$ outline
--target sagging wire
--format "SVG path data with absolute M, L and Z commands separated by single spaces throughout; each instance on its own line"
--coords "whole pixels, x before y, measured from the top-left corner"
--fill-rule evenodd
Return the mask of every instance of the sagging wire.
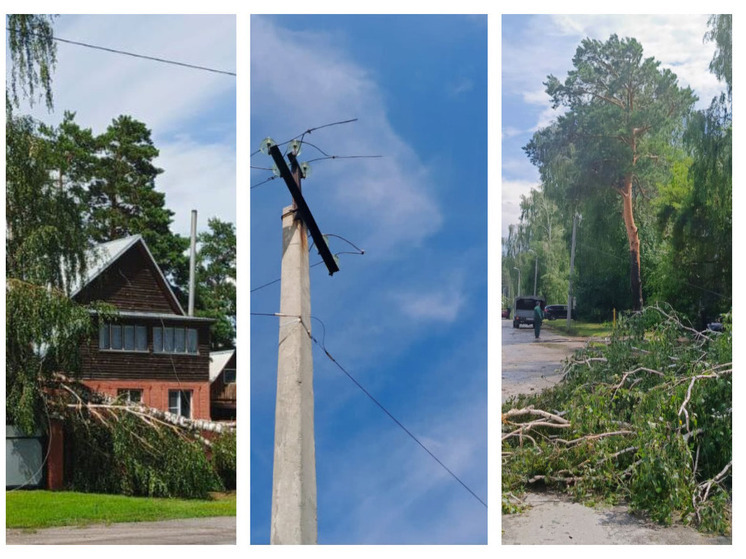
M 324 351 L 325 355 L 374 403 L 399 427 L 424 450 L 448 473 L 466 490 L 478 501 L 486 508 L 488 508 L 486 502 L 482 499 L 458 476 L 449 468 L 424 444 L 408 429 L 380 402 L 345 368 L 334 358 L 325 346 L 325 341 L 326 329 L 322 321 L 316 317 L 311 317 L 321 322 L 324 334 L 322 338 L 323 342 L 319 342 L 317 338 L 313 336 L 301 319 L 301 323 L 304 327 L 309 338 Z
M 295 140 L 300 138 L 301 144 L 305 135 L 317 130 L 328 127 L 343 124 L 354 122 L 358 120 L 357 118 L 347 120 L 335 122 L 308 129 L 305 131 L 282 143 L 277 143 L 278 147 L 285 145 Z M 261 152 L 261 150 L 257 150 L 249 155 L 252 157 Z M 323 153 L 324 153 L 319 147 L 313 146 L 314 147 Z
M 51 37 L 55 41 L 102 51 L 153 61 L 204 71 L 232 76 L 236 77 L 236 73 L 182 62 L 146 55 L 139 54 L 101 46 L 62 38 L 57 36 Z M 36 32 L 31 34 L 38 35 Z
M 258 291 L 264 288 L 268 287 L 281 281 L 281 277 L 276 279 L 268 282 L 250 290 L 250 294 L 251 293 Z M 345 251 L 341 251 L 334 253 L 334 256 L 338 256 L 344 254 L 359 255 L 363 255 L 365 251 L 361 250 L 359 252 Z M 309 270 L 310 269 L 325 263 L 321 260 L 309 266 Z
M 286 315 L 279 313 L 258 313 L 252 312 L 251 315 L 277 317 L 297 318 L 311 340 L 322 349 L 326 356 L 377 406 L 400 428 L 425 451 L 448 473 L 467 491 L 480 503 L 486 508 L 488 507 L 485 501 L 481 498 L 458 476 L 449 468 L 423 443 L 408 429 L 379 401 L 346 369 L 333 357 L 325 345 L 326 327 L 319 317 L 311 316 L 312 319 L 316 320 L 321 324 L 323 331 L 322 341 L 321 342 L 312 334 L 310 330 L 305 324 L 301 316 L 295 315 Z

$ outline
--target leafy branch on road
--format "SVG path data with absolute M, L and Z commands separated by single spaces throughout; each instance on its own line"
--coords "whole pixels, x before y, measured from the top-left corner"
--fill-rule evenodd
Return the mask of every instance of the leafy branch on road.
M 541 486 L 559 488 L 586 502 L 601 499 L 613 502 L 626 501 L 633 510 L 644 511 L 654 520 L 667 525 L 677 518 L 710 532 L 729 533 L 732 468 L 732 335 L 728 315 L 724 332 L 699 332 L 683 322 L 673 311 L 656 305 L 622 320 L 606 344 L 590 344 L 563 363 L 561 383 L 539 394 L 517 396 L 502 405 L 503 512 L 512 512 L 521 508 L 520 496 L 527 488 Z

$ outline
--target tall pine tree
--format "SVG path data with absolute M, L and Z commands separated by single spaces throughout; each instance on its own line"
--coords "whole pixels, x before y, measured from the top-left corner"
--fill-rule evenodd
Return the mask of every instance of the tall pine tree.
M 550 75 L 545 85 L 555 107 L 564 106 L 569 110 L 555 125 L 539 131 L 525 148 L 533 163 L 539 167 L 543 182 L 575 199 L 598 197 L 601 191 L 610 189 L 618 195 L 619 207 L 628 245 L 633 309 L 639 310 L 643 303 L 639 232 L 635 217 L 635 201 L 665 173 L 665 151 L 696 99 L 690 88 L 680 88 L 672 71 L 659 68 L 661 63 L 652 58 L 643 58 L 643 47 L 633 38 L 620 39 L 613 34 L 606 42 L 584 39 L 573 57 L 573 67 L 564 82 Z M 556 177 L 558 169 L 564 169 L 559 182 Z
M 86 197 L 86 222 L 90 237 L 97 242 L 104 242 L 135 234 L 142 235 L 165 274 L 178 284 L 184 285 L 187 274 L 188 262 L 185 252 L 188 247 L 188 239 L 172 233 L 169 229 L 174 213 L 165 206 L 165 193 L 155 190 L 155 179 L 163 171 L 153 164 L 159 152 L 152 142 L 150 130 L 141 122 L 129 116 L 120 116 L 114 120 L 104 133 L 96 138 L 97 160 L 94 177 L 89 186 Z

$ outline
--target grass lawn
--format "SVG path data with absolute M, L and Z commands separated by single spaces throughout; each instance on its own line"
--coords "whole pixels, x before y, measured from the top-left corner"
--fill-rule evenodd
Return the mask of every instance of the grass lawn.
M 103 523 L 134 522 L 217 516 L 236 516 L 236 497 L 235 493 L 225 495 L 221 494 L 210 500 L 193 500 L 128 497 L 116 495 L 91 494 L 71 492 L 40 491 L 18 491 L 6 492 L 6 528 L 34 529 L 58 526 L 70 526 Z
M 544 320 L 543 326 L 555 331 L 571 336 L 584 337 L 607 337 L 611 335 L 612 329 L 612 324 L 607 322 L 599 324 L 595 323 L 582 322 L 575 320 L 572 321 L 569 331 L 567 327 L 566 319 L 558 319 L 552 321 Z

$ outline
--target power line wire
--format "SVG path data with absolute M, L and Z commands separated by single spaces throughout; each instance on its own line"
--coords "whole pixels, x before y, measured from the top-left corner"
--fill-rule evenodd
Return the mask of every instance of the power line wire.
M 277 144 L 278 147 L 289 143 L 299 138 L 302 143 L 303 141 L 303 137 L 307 134 L 309 134 L 317 130 L 332 126 L 354 122 L 359 119 L 355 118 L 331 123 L 312 128 L 310 128 L 287 141 Z M 310 145 L 315 148 L 319 150 L 322 154 L 327 155 L 323 150 L 312 144 L 308 143 Z M 261 152 L 261 149 L 254 151 L 249 155 L 252 157 Z
M 252 185 L 250 186 L 250 190 L 256 188 L 265 184 L 277 178 L 277 177 L 273 175 L 265 180 L 254 185 Z
M 347 377 L 399 427 L 424 450 L 447 472 L 465 489 L 478 501 L 486 508 L 488 508 L 487 504 L 463 481 L 450 469 L 426 446 L 410 431 L 382 404 L 348 371 L 333 357 L 327 349 L 324 342 L 319 342 L 317 338 L 313 336 L 308 328 L 303 322 L 302 317 L 295 315 L 285 315 L 278 313 L 266 313 L 252 312 L 251 314 L 257 316 L 280 317 L 297 318 L 311 340 L 323 350 L 326 355 Z M 311 318 L 317 320 L 322 326 L 324 334 L 322 339 L 325 340 L 326 332 L 326 328 L 323 322 L 317 317 L 312 316 Z
M 344 156 L 332 155 L 330 156 L 322 157 L 309 160 L 305 163 L 310 163 L 318 161 L 333 159 L 342 159 L 365 158 L 382 158 L 382 155 L 360 155 Z
M 320 347 L 331 361 L 372 401 L 387 415 L 413 440 L 423 449 L 447 472 L 457 481 L 478 501 L 486 508 L 488 508 L 486 503 L 463 481 L 451 470 L 426 446 L 410 431 L 382 404 L 348 371 L 334 358 L 326 348 L 325 344 L 319 342 L 305 325 L 301 318 L 301 323 L 304 327 L 310 339 Z M 324 325 L 324 337 L 326 333 L 326 329 Z M 312 317 L 319 321 L 323 325 L 320 319 Z
M 250 290 L 250 293 L 257 291 L 270 286 L 281 281 L 281 277 L 276 279 L 268 282 Z M 345 251 L 341 251 L 334 253 L 334 257 L 342 254 L 361 255 L 364 255 L 364 250 L 359 249 L 358 248 L 359 252 Z M 311 265 L 310 264 L 309 269 L 321 265 L 325 261 L 321 260 Z M 351 242 L 350 245 L 355 246 Z
M 107 52 L 124 55 L 136 58 L 144 59 L 194 69 L 232 76 L 236 76 L 236 72 L 231 72 L 172 60 L 129 52 L 102 46 L 61 38 L 53 35 L 53 40 L 60 42 Z

